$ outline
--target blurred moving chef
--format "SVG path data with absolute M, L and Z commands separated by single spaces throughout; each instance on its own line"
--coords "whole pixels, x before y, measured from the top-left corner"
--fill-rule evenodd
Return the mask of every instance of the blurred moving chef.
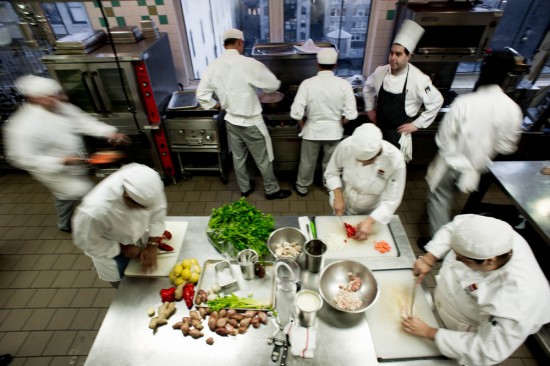
M 441 94 L 432 84 L 430 78 L 409 62 L 418 42 L 424 33 L 424 29 L 411 20 L 405 20 L 391 47 L 388 59 L 389 64 L 377 67 L 375 71 L 368 77 L 363 90 L 365 109 L 370 120 L 377 125 L 382 131 L 384 139 L 401 148 L 407 161 L 412 160 L 412 143 L 411 134 L 420 129 L 427 128 L 434 120 L 443 103 L 443 98 Z M 424 104 L 424 111 L 418 116 L 419 109 Z
M 493 218 L 476 215 L 457 215 L 453 221 L 442 227 L 427 245 L 427 254 L 415 261 L 414 274 L 418 276 L 418 283 L 431 270 L 437 260 L 443 259 L 440 271 L 436 277 L 435 306 L 444 324 L 444 328 L 432 328 L 417 317 L 408 317 L 401 322 L 406 332 L 433 340 L 443 355 L 456 360 L 461 365 L 481 366 L 498 364 L 510 356 L 526 339 L 529 335 L 537 332 L 542 326 L 550 321 L 550 286 L 527 242 L 506 222 Z
M 71 218 L 75 208 L 79 203 L 82 197 L 92 189 L 93 183 L 87 176 L 87 171 L 84 165 L 84 147 L 82 136 L 86 135 L 106 139 L 112 143 L 120 143 L 129 141 L 126 136 L 117 132 L 116 128 L 101 122 L 66 101 L 61 85 L 56 80 L 30 75 L 15 80 L 17 90 L 28 100 L 11 117 L 4 126 L 4 143 L 6 147 L 6 155 L 8 162 L 17 167 L 26 170 L 37 180 L 47 187 L 55 197 L 55 206 L 57 214 L 57 226 L 61 231 L 71 232 Z
M 512 53 L 505 51 L 497 51 L 487 56 L 482 64 L 479 77 L 473 92 L 457 97 L 441 122 L 436 137 L 438 153 L 429 166 L 426 178 L 429 188 L 427 200 L 427 210 L 430 226 L 430 235 L 434 235 L 440 227 L 451 220 L 452 207 L 456 192 L 470 193 L 478 190 L 481 174 L 486 172 L 493 159 L 499 154 L 510 154 L 516 151 L 521 134 L 521 124 L 523 120 L 521 109 L 501 88 L 509 73 L 515 66 L 515 59 Z M 487 190 L 491 180 L 488 174 L 484 181 Z M 468 202 L 463 211 L 469 211 Z
M 244 37 L 242 31 L 235 29 L 229 29 L 222 35 L 225 50 L 223 54 L 209 65 L 203 75 L 196 91 L 196 97 L 203 109 L 222 108 L 226 110 L 225 120 L 235 173 L 243 198 L 248 196 L 255 190 L 255 182 L 251 181 L 246 162 L 250 152 L 263 178 L 266 199 L 284 199 L 291 195 L 290 191 L 281 189 L 274 174 L 272 161 L 274 160 L 273 150 L 270 136 L 262 116 L 262 109 L 255 88 L 261 89 L 266 92 L 275 92 L 280 86 L 280 82 L 272 72 L 263 64 L 255 59 L 243 56 L 244 46 Z M 219 99 L 219 103 L 213 99 L 214 92 Z
M 300 85 L 291 107 L 290 116 L 298 121 L 302 129 L 301 155 L 295 188 L 299 196 L 307 195 L 309 186 L 313 183 L 316 164 L 321 148 L 323 149 L 322 170 L 324 172 L 335 148 L 343 136 L 344 129 L 343 124 L 358 117 L 355 97 L 351 83 L 334 75 L 339 54 L 332 48 L 324 48 L 317 54 L 317 58 L 319 71 L 317 75 L 303 81 Z
M 141 261 L 143 271 L 147 272 L 156 268 L 157 246 L 164 231 L 167 206 L 163 183 L 157 172 L 144 165 L 133 163 L 124 166 L 119 170 L 103 180 L 84 198 L 81 204 L 77 209 L 73 221 L 73 238 L 75 245 L 84 251 L 92 259 L 100 280 L 111 282 L 114 287 L 118 285 L 131 258 L 137 258 Z
M 400 204 L 403 196 L 406 180 L 406 165 L 403 155 L 400 150 L 382 138 L 382 133 L 378 127 L 371 123 L 366 123 L 356 128 L 353 134 L 339 143 L 330 160 L 324 175 L 329 191 L 329 201 L 333 208 L 335 215 L 369 215 L 367 219 L 358 224 L 354 239 L 365 240 L 371 232 L 372 225 L 376 222 L 387 224 Z

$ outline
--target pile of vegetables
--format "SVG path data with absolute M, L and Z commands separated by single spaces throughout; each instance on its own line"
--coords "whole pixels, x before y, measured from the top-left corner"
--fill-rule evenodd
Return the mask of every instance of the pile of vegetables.
M 213 210 L 208 225 L 209 229 L 207 233 L 212 243 L 218 251 L 225 254 L 231 258 L 235 258 L 238 252 L 245 249 L 252 249 L 256 251 L 261 258 L 269 252 L 266 243 L 269 236 L 274 229 L 274 218 L 269 214 L 264 214 L 255 207 L 249 204 L 246 199 L 242 198 L 230 204 L 225 205 Z

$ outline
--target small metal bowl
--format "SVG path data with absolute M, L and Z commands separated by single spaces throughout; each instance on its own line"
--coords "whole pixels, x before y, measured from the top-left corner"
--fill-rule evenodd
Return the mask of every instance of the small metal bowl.
M 325 302 L 338 311 L 349 313 L 362 313 L 375 303 L 378 298 L 379 290 L 377 282 L 374 276 L 370 270 L 362 264 L 358 262 L 349 260 L 342 260 L 330 264 L 325 267 L 320 276 L 319 285 L 319 291 Z M 359 309 L 351 310 L 343 309 L 337 306 L 334 300 L 340 289 L 339 285 L 344 285 L 348 283 L 348 272 L 361 278 L 362 282 L 362 286 L 358 292 L 359 296 L 362 301 L 362 305 Z
M 302 254 L 304 250 L 304 245 L 306 241 L 306 238 L 303 233 L 299 229 L 292 227 L 283 227 L 285 228 L 280 228 L 272 232 L 268 239 L 267 244 L 269 250 L 275 259 L 281 258 L 298 259 Z M 291 243 L 296 242 L 301 248 L 300 253 L 296 256 L 276 256 L 275 249 L 276 245 L 285 242 L 285 241 Z

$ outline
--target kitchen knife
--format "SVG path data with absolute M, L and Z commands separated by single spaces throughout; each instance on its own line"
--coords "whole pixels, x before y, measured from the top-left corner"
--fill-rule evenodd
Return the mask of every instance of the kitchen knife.
M 413 315 L 413 309 L 415 298 L 417 285 L 416 282 L 416 278 L 415 281 L 413 285 L 413 287 L 411 299 L 410 311 L 409 316 L 412 317 Z
M 286 366 L 287 357 L 288 353 L 288 348 L 290 345 L 289 339 L 289 335 L 287 333 L 286 335 L 286 341 L 283 346 L 282 348 L 281 361 L 280 366 Z

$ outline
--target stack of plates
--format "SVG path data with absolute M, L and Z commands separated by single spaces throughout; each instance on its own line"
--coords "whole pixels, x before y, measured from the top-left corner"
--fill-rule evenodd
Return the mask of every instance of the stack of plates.
M 153 20 L 142 20 L 140 23 L 143 36 L 147 39 L 155 39 L 159 38 L 160 34 L 158 29 L 155 24 Z
M 106 33 L 102 30 L 93 30 L 91 31 L 81 32 L 63 37 L 55 42 L 56 49 L 55 54 L 85 54 L 89 53 L 105 44 L 107 38 Z
M 142 39 L 143 35 L 139 29 L 135 26 L 118 26 L 110 28 L 110 31 L 113 43 L 117 44 L 136 43 Z

